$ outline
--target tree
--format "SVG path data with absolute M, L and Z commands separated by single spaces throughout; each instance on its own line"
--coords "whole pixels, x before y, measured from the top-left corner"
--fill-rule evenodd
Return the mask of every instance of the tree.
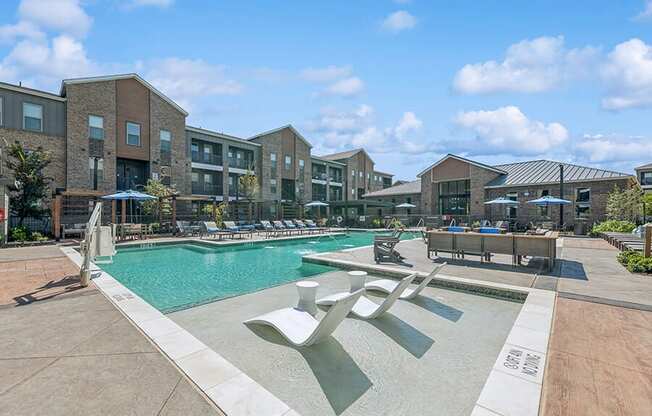
M 17 142 L 7 146 L 9 159 L 7 161 L 7 166 L 12 173 L 16 181 L 17 186 L 17 190 L 11 192 L 10 197 L 10 209 L 11 213 L 19 218 L 19 225 L 22 225 L 25 218 L 30 217 L 40 218 L 50 211 L 42 206 L 42 201 L 47 198 L 49 185 L 53 179 L 44 175 L 44 170 L 51 162 L 50 155 L 41 146 L 31 152 L 27 150 L 19 143 Z
M 144 213 L 148 215 L 153 215 L 157 218 L 159 218 L 163 215 L 171 215 L 172 207 L 169 198 L 176 193 L 174 189 L 163 184 L 161 181 L 150 178 L 144 188 L 144 193 L 157 197 L 157 200 L 152 200 L 144 201 L 142 205 Z
M 642 190 L 637 186 L 622 190 L 618 187 L 614 185 L 614 189 L 608 195 L 606 211 L 608 219 L 614 220 L 636 222 L 641 212 L 642 204 Z
M 211 204 L 207 204 L 203 205 L 202 209 L 202 213 L 211 217 L 214 221 L 218 227 L 222 225 L 224 219 L 225 219 L 228 208 L 228 204 L 224 202 L 220 202 L 222 203 L 215 205 Z
M 249 206 L 249 213 L 248 211 L 249 222 L 253 221 L 252 220 L 252 210 L 253 202 L 257 197 L 259 193 L 260 189 L 257 176 L 250 167 L 245 174 L 239 177 L 239 187 L 242 192 L 242 194 L 247 201 Z

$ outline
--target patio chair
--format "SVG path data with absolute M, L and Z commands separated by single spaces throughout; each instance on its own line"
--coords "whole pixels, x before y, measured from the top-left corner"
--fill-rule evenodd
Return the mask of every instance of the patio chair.
M 413 299 L 420 294 L 420 293 L 436 276 L 447 264 L 445 261 L 444 263 L 437 265 L 427 276 L 423 278 L 419 285 L 414 289 L 407 287 L 399 297 L 399 299 L 405 300 L 409 300 Z M 372 281 L 365 284 L 365 289 L 368 290 L 384 292 L 388 294 L 393 292 L 400 283 L 401 282 L 391 279 L 377 279 L 379 280 Z
M 218 227 L 214 221 L 207 222 L 200 222 L 200 238 L 203 238 L 205 236 L 219 236 L 220 238 L 224 235 L 230 235 L 230 232 L 222 230 Z
M 232 221 L 223 221 L 226 231 L 230 232 L 232 235 L 232 237 L 236 235 L 241 236 L 249 235 L 253 234 L 251 230 L 243 230 Z
M 402 263 L 405 258 L 401 256 L 399 252 L 395 250 L 395 246 L 400 242 L 400 238 L 379 236 L 374 237 L 374 259 L 377 264 L 383 261 L 388 261 L 394 263 Z
M 267 238 L 270 234 L 274 234 L 276 231 L 275 227 L 268 221 L 264 220 L 261 220 L 260 223 L 262 227 L 262 231 L 264 232 Z
M 297 228 L 303 232 L 304 231 L 310 233 L 312 233 L 313 230 L 308 228 L 306 224 L 301 220 L 296 219 L 294 220 L 293 221 Z
M 281 309 L 244 321 L 246 325 L 255 324 L 267 325 L 272 327 L 276 330 L 291 344 L 296 347 L 306 347 L 321 342 L 329 337 L 345 318 L 362 295 L 365 290 L 361 289 L 352 293 L 348 293 L 336 301 L 324 317 L 320 321 L 316 319 L 308 312 L 293 308 L 287 308 Z
M 80 223 L 75 223 L 73 224 L 61 224 L 61 235 L 64 240 L 71 235 L 78 235 L 81 237 L 83 237 L 86 228 L 86 224 Z
M 295 231 L 300 234 L 303 232 L 291 221 L 289 220 L 283 220 L 283 223 L 291 234 L 292 231 Z
M 375 319 L 390 309 L 399 297 L 410 284 L 417 274 L 411 274 L 400 281 L 393 291 L 385 298 L 381 304 L 377 304 L 365 296 L 361 296 L 353 306 L 351 312 L 355 315 L 363 319 Z M 336 304 L 340 300 L 350 295 L 350 292 L 341 292 L 320 299 L 315 302 L 319 305 L 327 306 Z
M 318 226 L 313 220 L 309 219 L 305 219 L 304 221 L 308 228 L 313 229 L 319 232 L 320 233 L 324 233 L 322 232 L 326 231 L 326 228 Z
M 274 228 L 276 229 L 277 233 L 284 234 L 291 234 L 291 232 L 281 221 L 275 220 L 274 219 L 273 224 Z

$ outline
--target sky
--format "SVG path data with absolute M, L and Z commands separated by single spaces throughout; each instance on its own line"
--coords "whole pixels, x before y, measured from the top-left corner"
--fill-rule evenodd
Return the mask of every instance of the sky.
M 0 80 L 58 93 L 62 78 L 137 72 L 189 112 L 188 124 L 245 138 L 291 123 L 313 146 L 313 154 L 320 155 L 363 146 L 376 162 L 376 169 L 396 174 L 395 179 L 414 179 L 419 172 L 449 152 L 494 165 L 536 159 L 550 159 L 632 173 L 635 167 L 652 161 L 652 1 L 464 1 L 388 0 L 326 1 L 74 0 L 2 0 L 0 19 Z

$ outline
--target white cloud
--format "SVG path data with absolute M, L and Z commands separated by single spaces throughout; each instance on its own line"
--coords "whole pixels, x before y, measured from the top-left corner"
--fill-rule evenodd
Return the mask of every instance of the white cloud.
M 471 132 L 476 136 L 472 139 L 451 141 L 450 146 L 470 154 L 480 154 L 489 155 L 493 154 L 528 155 L 538 155 L 552 150 L 566 141 L 569 135 L 567 129 L 559 123 L 554 122 L 546 124 L 540 121 L 531 120 L 515 106 L 508 106 L 489 111 L 477 111 L 461 112 L 454 118 L 454 124 L 462 133 Z
M 501 62 L 491 60 L 483 63 L 468 64 L 458 71 L 454 79 L 454 88 L 459 92 L 467 94 L 477 94 L 501 92 L 524 92 L 529 93 L 546 91 L 557 87 L 565 81 L 587 75 L 592 64 L 599 54 L 597 49 L 589 46 L 579 49 L 566 49 L 564 45 L 564 37 L 541 37 L 530 40 L 524 40 L 509 47 L 506 53 L 505 59 Z
M 608 89 L 607 97 L 602 100 L 602 106 L 607 109 L 617 110 L 635 107 L 647 107 L 652 106 L 652 47 L 639 39 L 632 39 L 616 46 L 613 51 L 609 54 L 606 62 L 602 69 L 601 74 Z
M 92 24 L 92 18 L 88 16 L 81 6 L 79 0 L 49 0 L 45 6 L 42 0 L 22 0 L 18 10 L 21 20 L 31 22 L 43 28 L 53 30 L 76 37 L 84 37 L 89 30 Z
M 423 124 L 421 120 L 417 118 L 413 112 L 405 112 L 399 122 L 395 129 L 396 136 L 400 139 L 406 139 L 410 133 L 413 133 L 421 129 Z
M 313 82 L 327 82 L 350 76 L 352 71 L 350 66 L 340 66 L 331 65 L 321 68 L 312 68 L 312 67 L 302 70 L 300 76 L 305 80 Z
M 413 15 L 406 11 L 401 10 L 388 15 L 381 23 L 381 27 L 385 30 L 393 33 L 397 33 L 406 30 L 411 29 L 415 27 L 417 23 L 417 19 Z
M 349 77 L 337 81 L 333 83 L 326 88 L 324 92 L 329 95 L 336 95 L 344 97 L 349 97 L 354 96 L 360 93 L 364 88 L 364 83 L 360 78 L 356 77 Z
M 6 43 L 10 44 L 15 42 L 18 39 L 24 38 L 35 39 L 44 39 L 45 35 L 35 24 L 27 21 L 19 21 L 17 24 L 0 26 L 0 43 Z
M 168 59 L 155 60 L 143 63 L 145 78 L 155 86 L 188 110 L 191 106 L 191 102 L 196 98 L 215 95 L 235 95 L 240 93 L 243 88 L 241 84 L 226 77 L 224 66 L 210 64 L 200 59 L 166 58 Z
M 649 1 L 646 1 L 644 10 L 639 13 L 634 19 L 637 20 L 645 20 L 652 19 L 652 0 L 647 0 Z
M 584 135 L 575 145 L 577 156 L 590 162 L 595 163 L 628 162 L 641 161 L 643 164 L 646 155 L 652 155 L 652 138 L 648 137 L 640 137 L 616 135 Z
M 127 2 L 127 7 L 143 7 L 152 6 L 157 7 L 166 8 L 170 6 L 174 3 L 174 0 L 131 0 Z

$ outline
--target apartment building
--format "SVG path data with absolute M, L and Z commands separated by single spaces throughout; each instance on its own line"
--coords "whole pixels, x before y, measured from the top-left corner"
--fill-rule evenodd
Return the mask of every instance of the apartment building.
M 374 171 L 374 163 L 363 149 L 322 157 L 311 155 L 312 144 L 290 124 L 246 139 L 186 124 L 187 112 L 137 74 L 116 75 L 63 80 L 59 95 L 0 82 L 0 138 L 23 144 L 28 149 L 43 147 L 53 158 L 45 173 L 53 179 L 51 192 L 90 196 L 97 196 L 128 189 L 141 189 L 150 177 L 174 188 L 179 198 L 178 208 L 188 205 L 196 214 L 204 203 L 219 201 L 241 202 L 247 199 L 240 187 L 239 177 L 252 170 L 259 179 L 260 191 L 256 198 L 257 216 L 273 217 L 296 216 L 301 205 L 314 199 L 336 203 L 358 200 L 364 193 L 390 186 L 393 175 Z
M 639 183 L 644 192 L 648 193 L 652 192 L 652 163 L 644 165 L 635 168 L 636 176 Z
M 378 201 L 406 202 L 410 201 L 419 207 L 418 212 L 427 216 L 461 219 L 465 222 L 485 219 L 496 220 L 509 219 L 524 225 L 532 221 L 559 221 L 559 206 L 544 207 L 526 203 L 527 201 L 549 195 L 572 201 L 570 205 L 566 205 L 563 212 L 564 224 L 573 225 L 579 221 L 590 223 L 605 220 L 608 194 L 616 187 L 627 189 L 636 179 L 630 174 L 546 160 L 527 161 L 493 166 L 455 155 L 449 154 L 422 171 L 416 181 L 367 194 L 366 198 Z M 501 206 L 486 205 L 485 202 L 501 197 L 517 201 L 519 205 Z M 563 167 L 563 194 L 560 194 L 560 172 Z

